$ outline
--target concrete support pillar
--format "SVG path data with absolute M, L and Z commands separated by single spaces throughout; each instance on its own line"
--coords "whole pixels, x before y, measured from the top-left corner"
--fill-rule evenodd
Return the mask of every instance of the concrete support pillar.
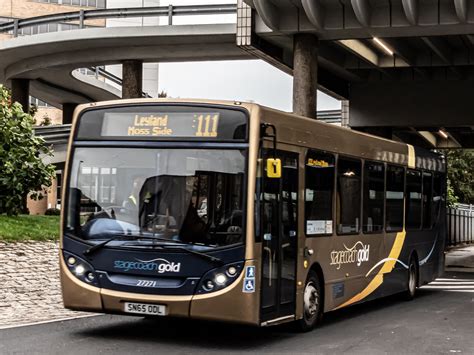
M 122 99 L 133 98 L 141 98 L 143 90 L 142 86 L 143 72 L 143 62 L 138 60 L 128 60 L 123 62 L 122 73 Z
M 73 115 L 74 111 L 77 106 L 77 104 L 71 103 L 63 103 L 62 108 L 62 124 L 71 124 L 73 119 Z
M 311 34 L 296 34 L 294 37 L 294 49 L 293 72 L 293 113 L 315 119 L 316 119 L 317 107 L 317 72 L 318 66 L 317 62 L 318 44 L 318 38 Z
M 12 79 L 11 83 L 12 87 L 12 102 L 16 102 L 20 103 L 23 107 L 23 111 L 25 112 L 29 112 L 29 80 L 27 79 Z
M 341 103 L 341 126 L 344 127 L 349 127 L 349 101 L 347 100 L 342 100 Z

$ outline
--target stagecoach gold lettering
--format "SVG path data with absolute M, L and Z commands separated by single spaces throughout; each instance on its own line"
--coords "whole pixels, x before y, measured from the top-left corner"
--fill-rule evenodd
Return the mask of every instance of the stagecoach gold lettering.
M 344 245 L 345 250 L 333 250 L 330 255 L 331 259 L 330 265 L 337 265 L 337 270 L 341 269 L 341 265 L 348 264 L 355 264 L 359 267 L 363 262 L 369 261 L 370 245 L 364 245 L 362 242 L 358 241 L 352 248 L 348 248 Z

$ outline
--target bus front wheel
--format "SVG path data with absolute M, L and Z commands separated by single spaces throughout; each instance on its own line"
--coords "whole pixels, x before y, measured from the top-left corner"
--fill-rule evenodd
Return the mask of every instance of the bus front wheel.
M 407 300 L 411 300 L 415 298 L 416 291 L 418 284 L 418 265 L 417 261 L 415 257 L 411 257 L 407 274 L 407 289 L 404 294 L 404 298 Z
M 298 321 L 298 325 L 301 331 L 309 331 L 315 327 L 321 322 L 323 313 L 323 303 L 322 290 L 320 282 L 318 276 L 315 271 L 310 271 L 306 282 L 303 297 L 303 318 Z

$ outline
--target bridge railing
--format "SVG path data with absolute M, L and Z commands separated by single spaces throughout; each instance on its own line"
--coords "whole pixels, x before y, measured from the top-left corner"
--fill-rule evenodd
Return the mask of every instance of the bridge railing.
M 71 129 L 71 124 L 64 124 L 62 125 L 38 126 L 34 127 L 35 134 L 45 139 L 47 145 L 54 144 L 67 144 L 70 135 Z
M 459 204 L 452 208 L 448 208 L 448 245 L 453 246 L 461 244 L 474 243 L 474 205 L 467 205 Z
M 89 67 L 91 68 L 87 68 L 96 74 L 95 75 L 96 79 L 99 79 L 99 77 L 103 79 L 108 80 L 113 83 L 121 87 L 123 82 L 121 78 L 108 71 L 103 68 L 99 67 Z M 145 98 L 150 98 L 153 96 L 151 96 L 147 93 L 143 91 L 142 93 L 142 97 Z
M 213 5 L 183 5 L 175 6 L 171 5 L 167 6 L 152 7 L 130 8 L 104 9 L 82 10 L 75 12 L 62 13 L 15 20 L 0 24 L 0 33 L 12 31 L 13 36 L 17 37 L 21 28 L 32 26 L 42 25 L 51 23 L 78 22 L 80 29 L 85 28 L 85 21 L 90 20 L 118 18 L 155 17 L 168 17 L 168 25 L 172 25 L 174 16 L 215 15 L 236 14 L 237 10 L 236 4 L 215 4 Z

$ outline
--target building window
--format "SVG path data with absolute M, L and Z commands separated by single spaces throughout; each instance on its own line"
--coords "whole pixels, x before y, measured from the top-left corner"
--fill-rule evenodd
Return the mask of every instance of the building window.
M 47 3 L 63 5 L 68 5 L 86 7 L 102 8 L 106 8 L 106 0 L 35 0 L 36 2 Z
M 406 211 L 406 225 L 407 229 L 421 229 L 421 224 L 422 192 L 422 186 L 421 173 L 418 171 L 408 170 L 406 175 L 407 197 L 406 204 L 407 202 Z
M 117 168 L 84 167 L 82 166 L 81 173 L 83 177 L 80 188 L 83 192 L 93 200 L 100 203 L 115 203 L 116 188 L 117 182 Z
M 359 233 L 360 229 L 361 188 L 361 161 L 340 157 L 337 164 L 337 228 L 338 234 L 354 234 Z
M 404 167 L 387 166 L 387 171 L 386 203 L 386 230 L 390 232 L 401 231 L 403 227 L 404 205 Z
M 385 173 L 385 169 L 383 164 L 375 164 L 377 163 L 366 162 L 364 169 L 364 179 L 363 222 L 363 229 L 364 233 L 380 232 L 383 230 L 384 208 L 384 195 Z
M 333 233 L 333 216 L 332 218 L 333 204 L 334 178 L 335 172 L 335 159 L 333 155 L 321 152 L 309 151 L 306 159 L 305 170 L 305 209 L 306 235 L 327 235 Z
M 430 229 L 432 225 L 432 220 L 431 222 L 432 214 L 431 210 L 432 208 L 432 202 L 431 204 L 433 194 L 432 187 L 432 174 L 425 172 L 423 174 L 423 202 L 422 200 L 423 206 L 423 229 Z

